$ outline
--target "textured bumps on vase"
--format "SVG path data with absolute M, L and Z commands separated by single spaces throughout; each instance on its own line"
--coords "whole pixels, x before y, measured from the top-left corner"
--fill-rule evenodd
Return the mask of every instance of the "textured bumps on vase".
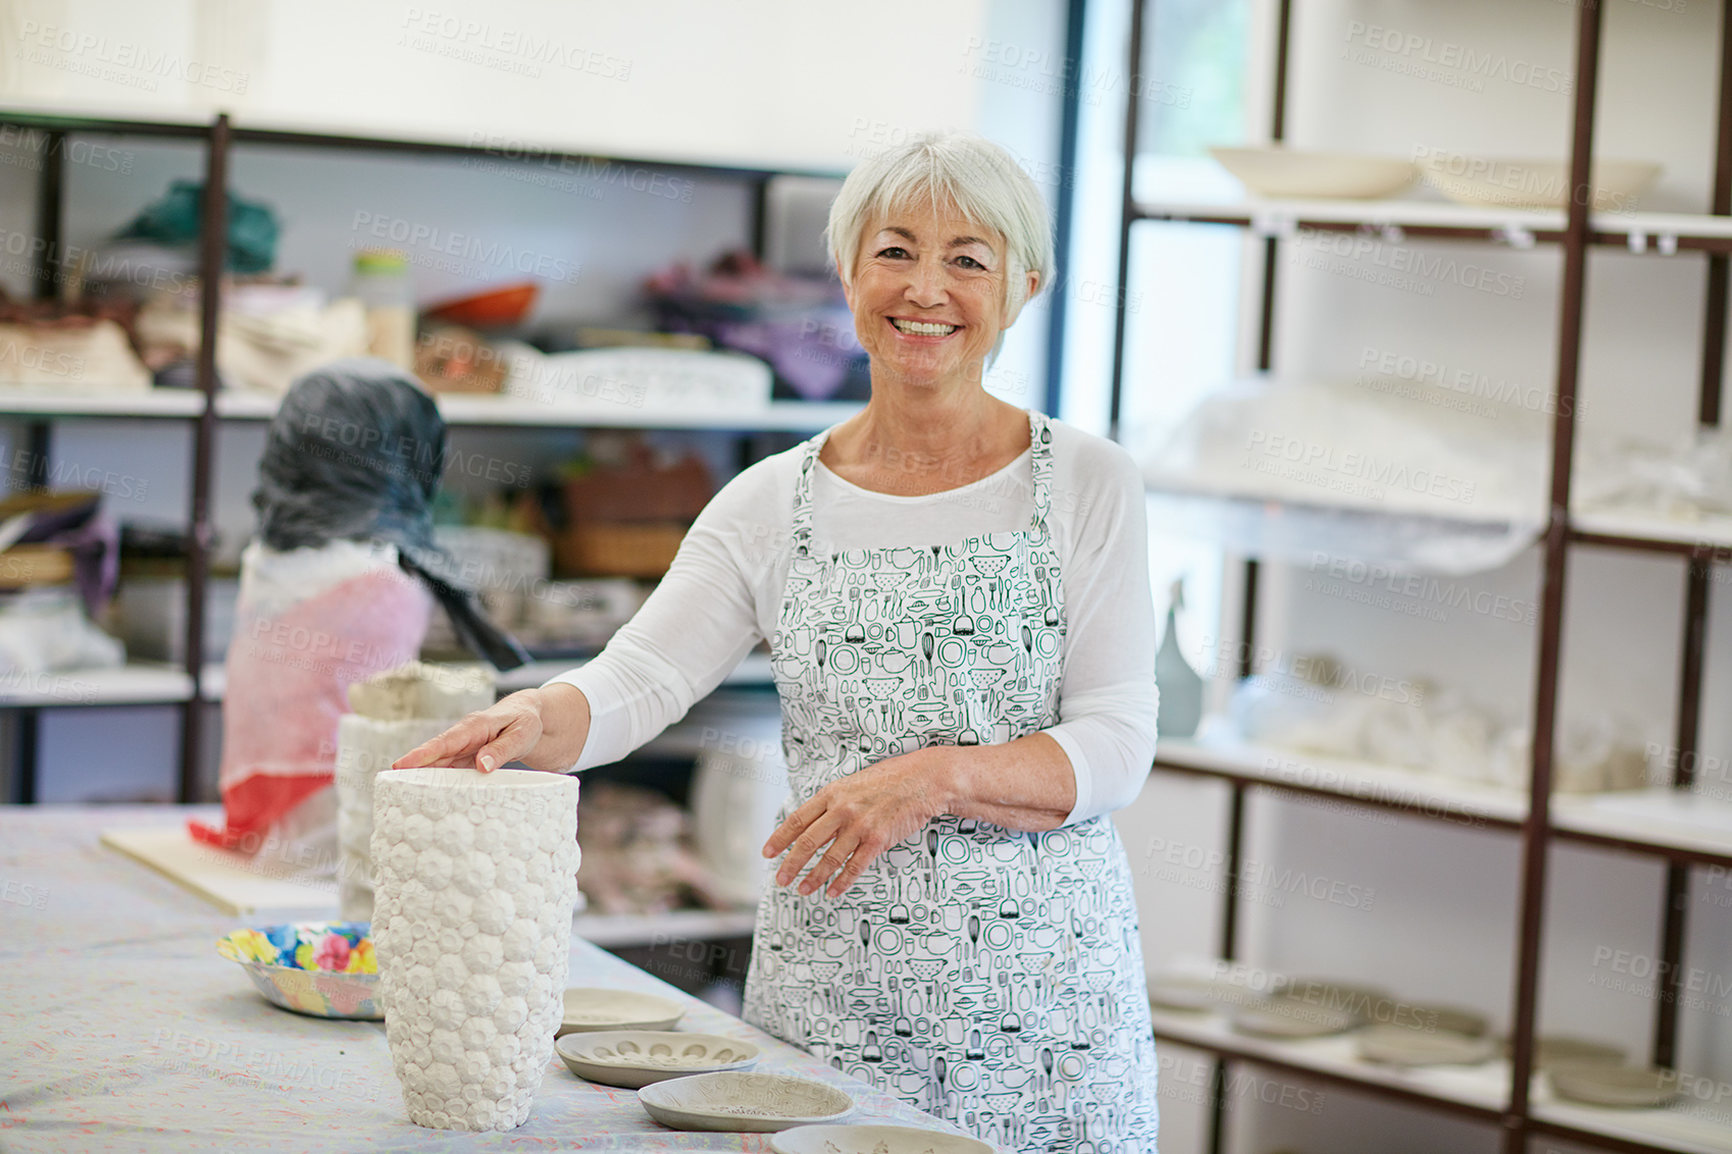
M 443 1129 L 506 1130 L 524 1123 L 549 1062 L 562 1013 L 579 858 L 576 841 L 578 781 L 562 775 L 506 770 L 484 775 L 469 769 L 389 770 L 376 776 L 373 851 L 376 903 L 372 927 L 380 972 L 379 991 L 392 1058 L 412 1123 Z

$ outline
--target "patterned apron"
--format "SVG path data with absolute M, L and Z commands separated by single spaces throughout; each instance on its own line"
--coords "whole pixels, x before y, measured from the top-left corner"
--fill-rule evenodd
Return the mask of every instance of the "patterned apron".
M 744 1000 L 747 1020 L 906 1101 L 986 1139 L 1021 1151 L 1153 1153 L 1157 1125 L 1156 1064 L 1129 866 L 1115 828 L 1105 817 L 1035 834 L 945 815 L 883 853 L 840 899 L 771 885 L 760 907 Z M 1035 511 L 1030 529 L 971 538 L 956 545 L 855 550 L 825 556 L 813 549 L 812 474 L 825 436 L 807 442 L 796 489 L 791 563 L 771 653 L 784 721 L 784 750 L 793 791 L 778 820 L 832 781 L 925 745 L 1002 743 L 1056 723 L 1065 621 L 1058 557 L 1048 528 L 1053 467 L 1050 430 L 1043 415 L 1030 414 Z

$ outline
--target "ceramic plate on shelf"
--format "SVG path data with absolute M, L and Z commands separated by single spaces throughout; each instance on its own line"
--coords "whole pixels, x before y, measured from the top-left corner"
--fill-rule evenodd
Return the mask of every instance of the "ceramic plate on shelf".
M 1400 1020 L 1394 1020 L 1387 1024 L 1427 1033 L 1435 1032 L 1456 1034 L 1472 1038 L 1483 1036 L 1489 1028 L 1489 1022 L 1485 1015 L 1467 1008 L 1443 1005 L 1416 1004 L 1410 1007 L 1411 1012 Z M 1409 1017 L 1415 1020 L 1411 1023 L 1407 1021 Z
M 1475 1065 L 1491 1059 L 1498 1051 L 1498 1042 L 1491 1038 L 1467 1036 L 1446 1031 L 1427 1031 L 1400 1026 L 1373 1026 L 1355 1035 L 1355 1050 L 1359 1058 L 1391 1066 L 1412 1067 L 1443 1065 Z
M 1341 1033 L 1359 1024 L 1359 1019 L 1354 1015 L 1296 998 L 1277 997 L 1239 1008 L 1232 1014 L 1231 1025 L 1235 1031 L 1246 1034 L 1274 1038 L 1299 1038 L 1318 1037 Z
M 1560 1098 L 1591 1105 L 1627 1108 L 1651 1108 L 1665 1105 L 1679 1096 L 1679 1079 L 1676 1071 L 1654 1067 L 1632 1067 L 1590 1063 L 1555 1066 L 1548 1071 L 1553 1089 Z
M 1300 1003 L 1312 1009 L 1345 1015 L 1356 1025 L 1393 1018 L 1401 1004 L 1385 988 L 1318 978 L 1301 978 L 1290 981 L 1273 999 Z
M 976 1139 L 942 1132 L 892 1125 L 827 1125 L 798 1127 L 781 1132 L 770 1140 L 770 1149 L 777 1154 L 996 1154 L 994 1146 Z
M 682 1130 L 744 1132 L 781 1131 L 795 1126 L 843 1121 L 854 1108 L 854 1099 L 842 1090 L 821 1082 L 788 1076 L 735 1072 L 721 1072 L 682 1077 L 648 1085 L 637 1091 L 640 1102 L 653 1119 L 671 1128 Z
M 556 1036 L 577 1032 L 636 1030 L 668 1030 L 684 1016 L 685 1006 L 669 999 L 628 990 L 599 988 L 569 988 L 564 993 L 563 1019 Z
M 712 1034 L 633 1030 L 572 1033 L 557 1040 L 555 1049 L 572 1073 L 591 1082 L 634 1089 L 676 1077 L 727 1070 L 745 1070 L 756 1064 L 760 1053 L 754 1044 Z
M 1401 159 L 1305 151 L 1275 146 L 1259 148 L 1211 148 L 1209 153 L 1255 196 L 1274 198 L 1376 198 L 1391 194 L 1411 184 L 1420 171 L 1412 162 Z
M 1202 1012 L 1260 1003 L 1268 996 L 1269 991 L 1254 990 L 1242 982 L 1234 982 L 1226 978 L 1187 974 L 1163 974 L 1150 978 L 1147 987 L 1151 1005 L 1159 1009 Z
M 1543 1068 L 1564 1065 L 1583 1065 L 1590 1064 L 1622 1066 L 1627 1058 L 1627 1051 L 1621 1046 L 1580 1038 L 1561 1036 L 1541 1036 L 1535 1039 L 1533 1066 Z M 1504 1047 L 1506 1055 L 1511 1052 L 1507 1040 Z

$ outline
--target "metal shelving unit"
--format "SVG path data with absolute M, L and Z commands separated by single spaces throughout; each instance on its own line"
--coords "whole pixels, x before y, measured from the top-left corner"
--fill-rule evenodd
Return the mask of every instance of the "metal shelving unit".
M 1732 252 L 1732 5 L 1722 6 L 1713 188 L 1709 214 L 1593 213 L 1589 181 L 1603 5 L 1575 5 L 1575 85 L 1570 121 L 1568 210 L 1548 212 L 1410 202 L 1267 201 L 1238 204 L 1154 203 L 1135 199 L 1132 183 L 1139 113 L 1135 82 L 1125 105 L 1118 301 L 1128 300 L 1131 233 L 1150 222 L 1183 221 L 1244 228 L 1263 241 L 1256 368 L 1271 369 L 1277 247 L 1300 229 L 1359 232 L 1465 243 L 1556 246 L 1562 262 L 1547 526 L 1544 535 L 1531 764 L 1526 792 L 1482 787 L 1391 767 L 1323 761 L 1281 751 L 1164 741 L 1155 770 L 1224 781 L 1228 786 L 1226 877 L 1237 877 L 1243 860 L 1245 796 L 1252 788 L 1338 801 L 1344 806 L 1497 831 L 1520 839 L 1519 914 L 1509 1057 L 1461 1075 L 1394 1075 L 1341 1051 L 1340 1042 L 1268 1042 L 1233 1033 L 1221 1019 L 1157 1012 L 1156 1037 L 1215 1055 L 1211 1152 L 1223 1149 L 1225 1070 L 1231 1062 L 1249 1062 L 1446 1112 L 1472 1116 L 1499 1127 L 1504 1154 L 1524 1154 L 1535 1135 L 1564 1138 L 1605 1150 L 1700 1153 L 1732 1149 L 1732 1125 L 1693 1105 L 1647 1114 L 1602 1110 L 1555 1101 L 1533 1068 L 1549 847 L 1557 841 L 1661 858 L 1667 863 L 1658 969 L 1671 984 L 1657 999 L 1650 1059 L 1665 1067 L 1674 1059 L 1690 868 L 1732 864 L 1732 802 L 1693 793 L 1691 766 L 1698 747 L 1711 564 L 1732 560 L 1732 518 L 1685 525 L 1622 513 L 1572 512 L 1570 498 L 1588 254 L 1598 247 L 1662 253 L 1699 250 L 1708 260 L 1697 418 L 1703 427 L 1719 424 L 1728 315 L 1728 257 Z M 1669 554 L 1687 562 L 1675 742 L 1679 764 L 1670 787 L 1628 795 L 1563 796 L 1552 791 L 1567 561 L 1572 546 Z M 1284 138 L 1293 0 L 1278 0 L 1271 137 Z M 1240 614 L 1244 677 L 1255 645 L 1258 566 L 1248 561 Z M 1126 310 L 1120 307 L 1115 333 L 1110 416 L 1117 434 L 1124 389 Z M 1223 885 L 1220 958 L 1237 958 L 1238 886 Z M 1150 0 L 1135 0 L 1129 42 L 1129 76 L 1141 76 Z
M 128 419 L 190 422 L 193 434 L 188 525 L 186 660 L 179 669 L 134 662 L 118 669 L 47 674 L 0 686 L 0 710 L 16 711 L 21 723 L 14 801 L 35 801 L 37 710 L 101 705 L 167 704 L 181 707 L 178 795 L 183 802 L 194 800 L 202 757 L 200 711 L 222 696 L 222 667 L 202 662 L 206 591 L 214 533 L 211 516 L 214 443 L 219 421 L 266 421 L 276 413 L 278 397 L 218 390 L 214 343 L 219 295 L 207 289 L 221 282 L 227 203 L 221 194 L 235 147 L 249 145 L 439 157 L 492 157 L 487 147 L 453 142 L 312 132 L 275 125 L 236 123 L 224 113 L 210 120 L 72 114 L 44 108 L 0 107 L 0 124 L 38 130 L 51 145 L 38 182 L 37 230 L 47 252 L 57 251 L 63 232 L 65 136 L 95 134 L 189 141 L 202 146 L 205 191 L 199 263 L 201 333 L 195 389 L 151 389 L 125 393 L 0 391 L 0 417 L 25 420 L 35 459 L 46 460 L 49 422 L 64 419 Z M 859 407 L 848 403 L 773 402 L 761 410 L 725 412 L 570 409 L 512 397 L 446 395 L 437 401 L 451 427 L 522 429 L 626 428 L 811 433 L 843 420 Z M 744 181 L 753 189 L 751 240 L 761 251 L 766 188 L 777 175 L 834 175 L 651 159 L 607 157 L 551 149 L 536 154 L 557 161 L 630 164 L 663 171 Z M 44 256 L 33 271 L 37 296 L 51 299 L 59 290 L 58 269 Z M 732 683 L 762 684 L 766 671 L 749 661 Z M 522 675 L 504 680 L 513 689 L 526 685 Z M 550 677 L 552 666 L 535 666 L 534 671 Z

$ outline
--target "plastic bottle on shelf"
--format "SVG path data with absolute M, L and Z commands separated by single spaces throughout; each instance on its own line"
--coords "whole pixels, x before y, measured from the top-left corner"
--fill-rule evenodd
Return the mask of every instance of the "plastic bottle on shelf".
M 416 322 L 407 256 L 401 250 L 370 248 L 357 251 L 349 293 L 361 301 L 366 313 L 369 354 L 389 361 L 406 370 L 413 370 Z

